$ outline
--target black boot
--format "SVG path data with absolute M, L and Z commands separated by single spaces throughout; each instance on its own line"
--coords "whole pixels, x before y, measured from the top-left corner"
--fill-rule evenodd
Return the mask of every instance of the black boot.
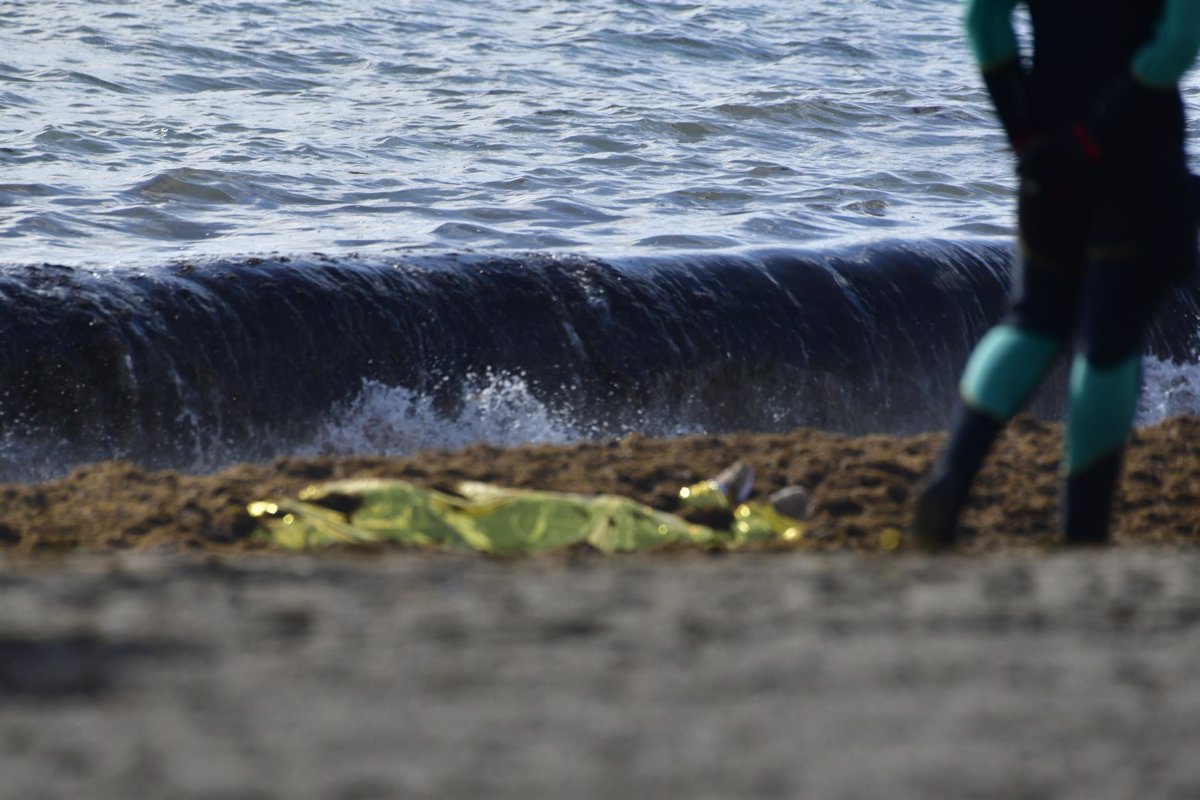
M 1003 427 L 1004 421 L 960 405 L 948 440 L 937 465 L 921 483 L 915 506 L 913 533 L 916 544 L 924 550 L 940 550 L 952 546 L 957 539 L 957 521 L 968 496 L 971 485 L 993 443 Z
M 1066 544 L 1075 546 L 1104 545 L 1110 540 L 1108 530 L 1113 492 L 1120 469 L 1123 449 L 1119 449 L 1101 459 L 1084 470 L 1067 477 L 1062 507 L 1063 528 Z
M 928 551 L 939 551 L 950 547 L 957 541 L 957 520 L 969 492 L 969 482 L 956 471 L 940 465 L 925 477 L 920 485 L 915 508 L 913 527 L 914 541 L 919 548 Z

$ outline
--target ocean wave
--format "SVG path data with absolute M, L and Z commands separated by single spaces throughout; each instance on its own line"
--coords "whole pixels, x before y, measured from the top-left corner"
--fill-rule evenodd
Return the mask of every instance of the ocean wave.
M 205 471 L 236 460 L 268 458 L 298 449 L 453 447 L 497 436 L 505 443 L 683 431 L 782 430 L 805 425 L 854 433 L 926 431 L 944 427 L 959 373 L 973 343 L 1002 310 L 1012 258 L 1009 248 L 995 242 L 895 241 L 826 250 L 599 259 L 580 255 L 443 253 L 389 259 L 324 256 L 253 258 L 105 269 L 13 265 L 0 269 L 0 295 L 7 310 L 0 327 L 0 478 L 23 480 L 47 476 L 81 461 L 123 457 L 151 466 Z M 1152 331 L 1142 420 L 1193 409 L 1196 392 L 1199 295 L 1193 285 L 1175 292 Z M 1065 376 L 1059 370 L 1032 409 L 1046 417 L 1058 414 Z

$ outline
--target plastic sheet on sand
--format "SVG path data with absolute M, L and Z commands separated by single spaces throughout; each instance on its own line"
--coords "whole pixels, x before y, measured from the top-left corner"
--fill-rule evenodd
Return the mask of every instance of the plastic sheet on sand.
M 514 555 L 553 550 L 585 544 L 605 553 L 656 549 L 671 545 L 726 549 L 757 541 L 800 536 L 803 524 L 778 513 L 767 504 L 744 504 L 729 508 L 732 522 L 726 530 L 692 523 L 624 497 L 609 495 L 584 495 L 512 489 L 468 481 L 456 487 L 457 494 L 449 494 L 398 481 L 371 479 L 332 482 L 308 487 L 297 498 L 251 503 L 249 510 L 259 523 L 259 536 L 279 546 L 297 551 L 336 545 L 372 545 L 391 543 L 430 548 L 472 550 L 500 555 Z M 729 503 L 716 493 L 708 501 L 714 504 Z

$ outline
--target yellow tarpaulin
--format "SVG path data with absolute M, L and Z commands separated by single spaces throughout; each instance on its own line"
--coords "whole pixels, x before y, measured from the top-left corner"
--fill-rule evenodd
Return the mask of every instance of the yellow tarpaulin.
M 505 556 L 550 550 L 585 543 L 604 553 L 652 549 L 678 543 L 706 548 L 730 548 L 747 542 L 778 537 L 795 538 L 802 533 L 802 523 L 783 516 L 766 504 L 743 504 L 733 510 L 734 523 L 726 531 L 693 524 L 625 497 L 609 495 L 584 495 L 512 489 L 472 482 L 460 484 L 454 496 L 400 481 L 369 479 L 326 483 L 306 488 L 297 499 L 252 503 L 248 509 L 260 524 L 259 535 L 279 546 L 296 550 L 336 545 L 366 545 L 396 543 L 447 549 L 468 549 Z M 721 497 L 705 496 L 704 503 L 729 503 Z M 689 493 L 680 492 L 686 502 Z

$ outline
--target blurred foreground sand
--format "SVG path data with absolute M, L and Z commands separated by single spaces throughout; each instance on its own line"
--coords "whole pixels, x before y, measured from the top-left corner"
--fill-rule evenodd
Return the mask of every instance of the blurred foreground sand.
M 587 553 L 507 561 L 441 554 L 394 553 L 376 557 L 95 555 L 0 566 L 0 798 L 758 798 L 1196 798 L 1200 788 L 1200 551 L 1129 547 L 1096 552 L 927 558 L 918 555 L 769 553 L 602 556 Z

